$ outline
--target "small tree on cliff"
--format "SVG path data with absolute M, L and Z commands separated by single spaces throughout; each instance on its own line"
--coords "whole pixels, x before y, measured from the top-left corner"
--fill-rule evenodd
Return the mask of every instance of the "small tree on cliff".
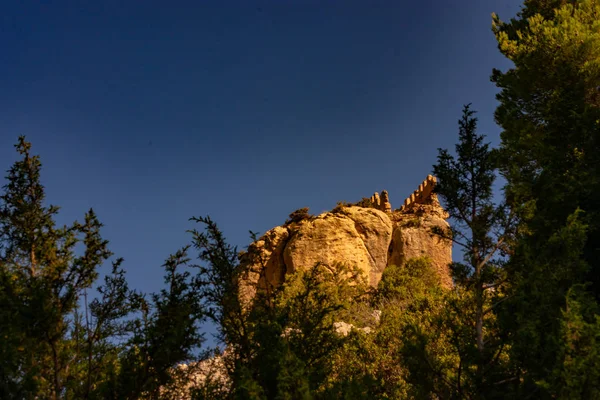
M 438 162 L 433 167 L 433 172 L 440 179 L 435 190 L 440 195 L 451 218 L 452 226 L 449 232 L 438 231 L 437 233 L 451 240 L 462 249 L 463 261 L 453 263 L 451 268 L 458 295 L 452 304 L 457 318 L 452 318 L 459 326 L 455 326 L 454 344 L 457 348 L 461 358 L 456 382 L 458 395 L 462 397 L 467 392 L 483 394 L 496 384 L 499 378 L 494 376 L 502 347 L 502 340 L 496 333 L 494 310 L 496 304 L 503 299 L 502 289 L 503 271 L 501 267 L 510 221 L 506 214 L 504 205 L 496 205 L 493 200 L 493 186 L 496 176 L 493 150 L 484 142 L 485 136 L 477 134 L 477 119 L 469 105 L 465 105 L 459 124 L 459 141 L 456 147 L 456 156 L 451 155 L 447 150 L 439 149 Z

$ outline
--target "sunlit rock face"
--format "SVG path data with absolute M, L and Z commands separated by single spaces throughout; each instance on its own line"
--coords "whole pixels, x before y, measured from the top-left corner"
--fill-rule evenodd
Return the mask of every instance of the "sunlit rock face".
M 452 244 L 433 232 L 448 229 L 447 214 L 440 205 L 434 192 L 435 177 L 429 176 L 404 202 L 401 208 L 393 211 L 387 191 L 383 191 L 381 196 L 377 193 L 363 201 L 359 205 L 339 206 L 333 210 L 314 217 L 308 216 L 304 219 L 273 228 L 249 246 L 247 251 L 239 255 L 246 272 L 241 290 L 242 297 L 247 300 L 253 299 L 257 289 L 272 289 L 282 284 L 287 274 L 303 268 L 308 268 L 320 262 L 332 265 L 339 263 L 356 266 L 362 270 L 370 285 L 376 288 L 386 267 L 392 265 L 402 265 L 411 258 L 423 256 L 429 257 L 444 287 L 452 287 L 449 268 L 452 258 Z

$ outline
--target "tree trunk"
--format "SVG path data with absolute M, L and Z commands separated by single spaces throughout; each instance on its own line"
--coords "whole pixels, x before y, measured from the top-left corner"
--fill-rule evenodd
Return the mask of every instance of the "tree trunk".
M 51 343 L 52 352 L 53 356 L 53 400 L 58 400 L 59 392 L 60 392 L 59 377 L 58 356 L 56 348 L 56 344 L 53 340 Z

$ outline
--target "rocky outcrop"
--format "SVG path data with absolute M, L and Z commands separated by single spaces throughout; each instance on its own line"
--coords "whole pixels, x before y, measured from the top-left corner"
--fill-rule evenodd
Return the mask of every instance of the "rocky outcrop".
M 338 263 L 354 264 L 362 269 L 370 284 L 376 285 L 387 263 L 387 252 L 392 236 L 392 221 L 382 212 L 373 208 L 350 207 L 343 207 L 340 211 L 333 213 L 325 213 L 312 220 L 305 221 L 293 230 L 284 252 L 284 264 L 287 271 L 292 272 L 300 268 L 314 265 L 319 262 L 331 265 Z
M 407 200 L 400 210 L 392 211 L 387 191 L 383 191 L 381 196 L 376 192 L 367 202 L 367 206 L 340 205 L 333 210 L 315 217 L 305 214 L 302 219 L 292 218 L 285 225 L 273 228 L 249 247 L 247 252 L 241 254 L 241 262 L 246 268 L 245 283 L 241 289 L 245 299 L 252 299 L 257 287 L 263 290 L 269 290 L 281 284 L 287 274 L 302 268 L 308 268 L 319 262 L 329 264 L 344 263 L 358 266 L 364 273 L 370 285 L 377 286 L 386 267 L 390 265 L 402 265 L 412 257 L 429 256 L 443 286 L 452 287 L 449 271 L 452 243 L 440 238 L 435 231 L 448 229 L 447 214 L 440 205 L 433 191 L 436 179 L 429 176 Z
M 280 285 L 284 280 L 287 269 L 283 258 L 284 250 L 290 236 L 290 232 L 288 226 L 278 226 L 265 233 L 260 239 L 249 246 L 248 251 L 240 255 L 240 262 L 246 266 L 245 273 L 240 290 L 242 299 L 250 299 L 254 297 L 257 287 L 260 287 L 265 290 L 269 290 Z
M 405 200 L 399 211 L 407 211 L 411 209 L 414 205 L 423 204 L 429 204 L 432 200 L 437 201 L 437 196 L 433 193 L 437 180 L 434 176 L 428 175 L 427 177 L 413 193 L 407 198 Z
M 381 196 L 376 191 L 373 196 L 369 199 L 372 207 L 388 213 L 392 211 L 391 203 L 389 201 L 389 196 L 387 191 L 383 189 Z
M 335 322 L 334 325 L 334 329 L 337 334 L 341 336 L 346 336 L 353 330 L 361 331 L 368 334 L 372 332 L 372 329 L 369 327 L 358 328 L 351 324 L 344 322 L 339 321 L 341 322 Z
M 198 398 L 192 394 L 196 390 L 209 386 L 219 389 L 224 398 L 228 394 L 231 384 L 225 363 L 225 359 L 228 355 L 226 350 L 225 353 L 216 355 L 200 361 L 177 365 L 172 371 L 173 380 L 168 387 L 161 388 L 160 398 L 167 399 L 190 400 Z M 146 398 L 150 399 L 150 396 L 141 398 Z
M 449 265 L 452 261 L 452 244 L 448 239 L 443 239 L 433 232 L 440 230 L 446 231 L 449 227 L 447 220 L 448 216 L 434 197 L 429 204 L 416 204 L 402 212 L 394 213 L 395 226 L 388 265 L 401 265 L 409 259 L 424 256 L 429 257 L 443 286 L 452 287 L 452 282 L 449 271 Z

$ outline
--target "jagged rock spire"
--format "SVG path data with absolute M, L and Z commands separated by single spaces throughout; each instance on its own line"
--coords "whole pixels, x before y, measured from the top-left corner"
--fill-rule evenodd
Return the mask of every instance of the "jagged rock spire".
M 380 209 L 385 212 L 391 212 L 392 210 L 391 204 L 389 201 L 389 196 L 387 190 L 383 190 L 382 192 L 380 205 Z
M 381 197 L 378 192 L 375 192 L 373 196 L 371 196 L 370 200 L 374 207 L 382 211 L 387 212 L 391 212 L 392 210 L 391 203 L 390 205 L 388 192 L 386 190 L 382 190 Z
M 437 182 L 436 176 L 428 175 L 426 179 L 419 185 L 418 189 L 413 192 L 404 202 L 399 211 L 405 211 L 415 204 L 426 204 L 436 200 L 435 192 L 433 193 L 434 188 Z

